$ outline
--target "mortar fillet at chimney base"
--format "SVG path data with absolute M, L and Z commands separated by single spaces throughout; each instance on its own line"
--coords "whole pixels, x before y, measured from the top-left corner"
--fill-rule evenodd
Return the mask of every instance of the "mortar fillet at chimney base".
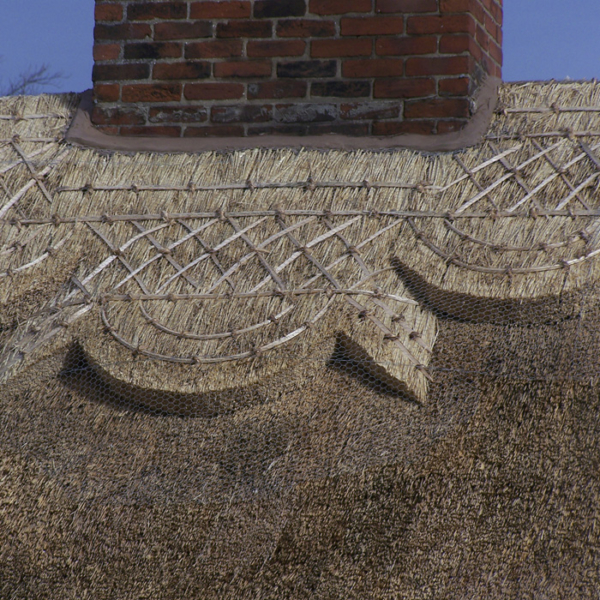
M 409 134 L 434 135 L 461 131 L 472 116 L 473 100 L 486 78 L 500 78 L 502 59 L 502 0 L 223 0 L 183 1 L 95 0 L 94 103 L 91 120 L 99 131 L 111 135 L 198 138 L 223 137 L 343 135 L 381 137 Z

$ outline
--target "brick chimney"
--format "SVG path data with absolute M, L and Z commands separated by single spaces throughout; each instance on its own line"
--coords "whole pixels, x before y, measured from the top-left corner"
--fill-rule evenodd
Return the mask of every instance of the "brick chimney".
M 96 0 L 93 124 L 104 133 L 126 136 L 209 137 L 276 135 L 316 135 L 334 133 L 352 136 L 394 136 L 406 133 L 434 135 L 462 130 L 472 113 L 472 99 L 487 76 L 501 77 L 502 0 Z

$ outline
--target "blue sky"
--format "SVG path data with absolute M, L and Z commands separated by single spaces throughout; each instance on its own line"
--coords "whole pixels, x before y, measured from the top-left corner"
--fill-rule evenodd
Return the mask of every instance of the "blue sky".
M 600 0 L 505 0 L 504 51 L 504 79 L 508 81 L 539 79 L 583 79 L 600 78 Z M 83 91 L 91 86 L 93 12 L 94 0 L 0 0 L 0 87 L 32 67 L 48 64 L 52 70 L 62 72 L 65 76 L 52 91 Z

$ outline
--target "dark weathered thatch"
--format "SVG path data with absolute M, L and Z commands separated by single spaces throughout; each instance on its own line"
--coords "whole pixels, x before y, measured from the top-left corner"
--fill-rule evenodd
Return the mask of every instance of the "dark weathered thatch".
M 600 587 L 600 441 L 598 355 L 600 339 L 598 256 L 600 92 L 596 83 L 504 85 L 492 129 L 479 146 L 452 154 L 260 151 L 199 155 L 107 155 L 66 145 L 61 140 L 77 97 L 0 99 L 0 284 L 0 370 L 0 598 L 183 599 L 596 598 Z M 203 226 L 201 240 L 183 239 Z
M 71 381 L 68 373 L 34 384 L 24 381 L 20 391 L 2 398 L 1 595 L 5 597 L 108 598 L 356 598 L 511 597 L 594 598 L 598 588 L 598 517 L 600 509 L 598 393 L 595 381 L 572 379 L 570 371 L 554 373 L 565 378 L 544 383 L 526 369 L 514 379 L 506 373 L 493 377 L 485 370 L 511 352 L 505 326 L 468 325 L 443 321 L 432 369 L 437 374 L 428 405 L 419 408 L 376 390 L 332 367 L 300 386 L 283 385 L 252 407 L 210 419 L 185 419 L 133 411 L 122 404 L 106 404 L 102 386 L 90 374 L 86 390 Z M 532 356 L 526 359 L 547 365 L 548 345 Z M 465 340 L 484 351 L 465 356 Z M 544 332 L 525 331 L 532 338 Z M 80 362 L 67 367 L 89 368 Z

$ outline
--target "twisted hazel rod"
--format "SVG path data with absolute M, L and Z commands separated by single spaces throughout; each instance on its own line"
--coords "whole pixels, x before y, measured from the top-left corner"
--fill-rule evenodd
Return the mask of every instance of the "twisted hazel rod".
M 494 251 L 513 252 L 521 252 L 544 251 L 567 247 L 581 240 L 588 241 L 592 232 L 590 227 L 584 230 L 580 230 L 574 234 L 570 235 L 566 241 L 551 243 L 538 243 L 537 245 L 525 246 L 518 246 L 504 245 L 474 237 L 466 232 L 457 228 L 450 221 L 445 220 L 443 225 L 459 237 L 474 244 L 483 246 L 489 248 Z
M 15 167 L 23 163 L 22 159 L 6 163 L 0 170 L 0 176 L 6 174 L 10 170 Z M 40 154 L 44 152 L 49 148 L 53 147 L 55 145 L 51 145 L 47 146 L 43 146 L 35 151 L 29 154 L 28 157 L 30 159 L 34 158 Z
M 354 210 L 332 211 L 310 210 L 280 210 L 217 212 L 157 213 L 120 215 L 110 216 L 105 215 L 63 216 L 55 216 L 31 219 L 6 219 L 0 218 L 0 223 L 7 223 L 13 226 L 19 227 L 51 224 L 57 226 L 61 224 L 129 222 L 138 221 L 162 221 L 168 223 L 173 220 L 210 219 L 220 220 L 224 217 L 238 218 L 290 216 L 335 217 L 396 218 L 403 219 L 410 218 L 461 219 L 487 219 L 545 217 L 590 217 L 595 218 L 600 217 L 600 208 L 593 209 L 542 209 L 517 211 L 513 210 L 478 210 L 458 213 L 451 211 L 387 210 Z
M 74 192 L 86 193 L 94 191 L 103 192 L 164 192 L 173 191 L 190 193 L 208 191 L 229 191 L 242 190 L 247 191 L 277 189 L 303 189 L 309 191 L 314 191 L 320 188 L 364 189 L 368 191 L 372 189 L 405 189 L 421 191 L 436 191 L 441 189 L 426 182 L 410 183 L 376 181 L 372 182 L 368 180 L 358 181 L 316 181 L 309 178 L 309 180 L 285 182 L 256 182 L 249 180 L 243 182 L 205 185 L 192 182 L 186 185 L 161 185 L 139 184 L 107 185 L 95 185 L 90 183 L 76 186 L 62 186 L 57 189 L 57 193 Z
M 57 113 L 49 113 L 47 114 L 12 115 L 0 115 L 0 120 L 19 121 L 29 120 L 50 119 L 61 119 L 66 121 L 71 119 L 70 115 L 61 114 Z
M 254 349 L 233 355 L 216 356 L 201 356 L 179 357 L 165 355 L 153 352 L 141 346 L 135 346 L 122 337 L 110 323 L 104 305 L 101 306 L 100 312 L 103 323 L 108 332 L 120 343 L 135 354 L 139 354 L 157 360 L 174 363 L 195 365 L 200 364 L 215 364 L 250 358 L 257 358 L 262 354 L 278 347 L 288 342 L 316 324 L 326 313 L 334 300 L 333 295 L 321 310 L 312 318 L 296 329 L 282 337 L 274 341 Z
M 37 185 L 70 151 L 65 150 L 52 160 L 43 170 L 38 173 L 13 196 L 0 210 L 0 220 L 2 220 L 4 216 L 12 206 L 18 202 L 28 190 Z
M 42 262 L 50 256 L 54 256 L 59 249 L 71 238 L 74 232 L 72 231 L 66 235 L 66 237 L 59 241 L 54 247 L 50 246 L 38 257 L 30 262 L 13 269 L 9 269 L 4 272 L 0 272 L 0 278 L 11 277 L 16 274 L 28 269 Z
M 447 263 L 468 270 L 482 273 L 486 273 L 510 276 L 520 274 L 530 274 L 561 270 L 566 269 L 591 259 L 600 254 L 600 248 L 592 251 L 585 255 L 577 258 L 567 260 L 563 260 L 556 263 L 532 267 L 513 267 L 509 265 L 502 267 L 489 267 L 478 265 L 468 263 L 444 252 L 440 247 L 435 244 L 427 237 L 423 231 L 418 229 L 414 221 L 409 219 L 409 223 L 416 237 L 424 244 L 435 254 L 441 258 Z
M 567 106 L 563 107 L 556 105 L 550 105 L 548 106 L 540 107 L 518 108 L 507 108 L 501 107 L 496 111 L 500 114 L 514 114 L 537 113 L 547 113 L 552 112 L 556 114 L 567 112 L 600 112 L 600 107 L 581 107 Z
M 456 214 L 461 213 L 491 192 L 506 181 L 516 176 L 521 170 L 548 154 L 552 148 L 552 146 L 530 157 L 510 170 L 504 175 L 496 180 L 490 185 L 471 198 L 457 209 Z M 587 156 L 582 151 L 577 158 L 566 165 L 565 168 L 569 168 Z M 521 204 L 532 195 L 527 195 L 522 199 L 509 210 L 515 210 Z M 502 163 L 508 153 L 505 152 L 495 157 Z M 555 177 L 559 177 L 557 172 L 542 185 L 549 183 Z M 464 176 L 471 177 L 477 170 L 473 169 Z M 538 186 L 536 189 L 537 192 L 542 187 Z M 452 186 L 456 182 L 452 182 L 448 187 Z
M 491 134 L 485 136 L 484 140 L 495 140 L 499 141 L 504 140 L 512 140 L 559 137 L 567 138 L 578 137 L 600 137 L 600 131 L 595 130 L 587 131 L 579 131 L 557 130 L 559 131 L 554 131 L 539 133 L 528 133 L 500 134 L 495 135 Z
M 140 304 L 140 311 L 147 322 L 164 333 L 178 338 L 202 341 L 231 338 L 258 330 L 271 325 L 275 325 L 284 317 L 296 308 L 294 304 L 292 304 L 276 314 L 263 321 L 248 327 L 238 329 L 234 331 L 222 332 L 211 334 L 197 334 L 190 331 L 183 331 L 171 329 L 148 313 L 143 304 Z
M 329 270 L 325 267 L 308 251 L 312 245 L 316 244 L 320 240 L 333 236 L 339 237 L 348 224 L 352 224 L 356 220 L 355 218 L 343 225 L 332 228 L 326 233 L 304 246 L 298 241 L 290 231 L 283 218 L 280 215 L 277 220 L 280 226 L 294 246 L 312 263 L 331 284 L 335 290 L 342 288 Z M 431 379 L 430 375 L 427 371 L 425 367 L 388 327 L 354 298 L 347 294 L 344 297 L 347 303 L 373 323 L 384 335 L 384 339 L 391 340 L 407 360 L 411 363 L 414 368 L 422 369 L 423 374 L 426 378 Z
M 99 296 L 98 303 L 115 302 L 161 301 L 210 300 L 219 300 L 228 301 L 234 299 L 264 298 L 277 297 L 291 299 L 297 296 L 324 295 L 328 297 L 339 295 L 346 295 L 367 296 L 375 298 L 388 298 L 395 301 L 417 306 L 417 302 L 410 298 L 378 291 L 350 288 L 299 288 L 295 289 L 248 292 L 202 293 L 176 294 L 124 294 L 106 293 Z M 86 303 L 82 299 L 80 303 Z

